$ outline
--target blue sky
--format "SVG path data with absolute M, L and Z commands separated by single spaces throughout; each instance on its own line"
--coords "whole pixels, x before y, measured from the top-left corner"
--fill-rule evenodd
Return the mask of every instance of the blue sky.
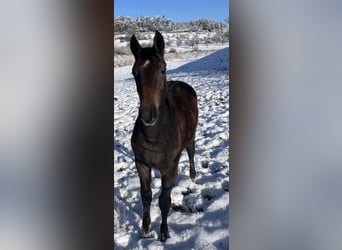
M 229 17 L 229 0 L 156 0 L 114 0 L 114 16 L 128 16 L 132 17 L 149 16 L 165 16 L 176 22 L 184 21 L 197 20 L 201 18 L 205 18 L 222 22 Z

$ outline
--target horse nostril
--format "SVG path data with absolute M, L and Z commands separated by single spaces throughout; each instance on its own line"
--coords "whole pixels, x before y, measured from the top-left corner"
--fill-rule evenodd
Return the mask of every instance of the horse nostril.
M 158 112 L 156 108 L 154 107 L 146 109 L 141 109 L 139 114 L 140 118 L 143 122 L 146 125 L 153 126 L 157 120 L 158 118 Z
M 146 111 L 142 111 L 140 114 L 141 119 L 147 122 L 150 120 L 150 112 Z

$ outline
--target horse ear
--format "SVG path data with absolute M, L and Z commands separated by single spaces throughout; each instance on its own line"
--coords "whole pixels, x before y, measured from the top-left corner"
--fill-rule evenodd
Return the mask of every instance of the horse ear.
M 164 54 L 164 48 L 165 46 L 163 37 L 160 32 L 156 30 L 154 40 L 153 46 L 157 52 L 162 53 L 160 54 Z
M 135 36 L 136 35 L 132 35 L 131 39 L 130 40 L 130 47 L 132 54 L 136 57 L 138 57 L 141 51 L 141 47 L 138 41 Z

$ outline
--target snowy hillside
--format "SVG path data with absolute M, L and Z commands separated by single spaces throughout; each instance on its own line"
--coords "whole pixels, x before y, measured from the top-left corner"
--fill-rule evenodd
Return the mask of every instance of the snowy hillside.
M 164 40 L 166 45 L 165 52 L 165 57 L 167 61 L 172 61 L 176 59 L 195 58 L 207 55 L 218 50 L 229 46 L 229 42 L 225 40 L 221 40 L 223 36 L 221 31 L 221 33 L 205 31 L 199 32 L 181 32 L 163 33 Z M 114 36 L 114 66 L 117 67 L 125 66 L 133 64 L 133 58 L 129 46 L 129 40 L 131 36 L 130 34 L 120 34 Z M 137 37 L 140 43 L 143 47 L 151 46 L 155 32 L 145 32 L 136 34 Z
M 152 186 L 153 198 L 151 206 L 151 231 L 155 234 L 153 239 L 140 239 L 140 232 L 142 217 L 142 205 L 140 197 L 140 187 L 139 178 L 134 163 L 134 156 L 130 144 L 130 140 L 133 128 L 138 112 L 139 101 L 134 80 L 131 75 L 131 65 L 114 69 L 115 76 L 114 89 L 114 243 L 114 249 L 228 249 L 229 232 L 228 221 L 229 199 L 229 178 L 228 149 L 229 145 L 228 124 L 229 106 L 228 47 L 202 58 L 167 61 L 167 80 L 182 80 L 193 86 L 197 93 L 199 109 L 199 121 L 196 133 L 196 142 L 195 165 L 197 173 L 196 183 L 191 182 L 189 175 L 189 164 L 186 150 L 182 154 L 179 165 L 179 174 L 171 196 L 173 206 L 169 214 L 168 221 L 171 238 L 163 243 L 158 240 L 161 215 L 158 203 L 161 187 L 160 173 L 156 170 L 152 171 Z

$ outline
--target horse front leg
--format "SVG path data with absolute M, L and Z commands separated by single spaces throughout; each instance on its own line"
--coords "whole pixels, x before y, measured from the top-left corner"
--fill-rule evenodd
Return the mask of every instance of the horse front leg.
M 143 164 L 136 162 L 136 166 L 139 174 L 140 182 L 140 187 L 141 195 L 143 206 L 143 214 L 142 229 L 142 233 L 141 235 L 143 238 L 150 237 L 150 225 L 151 221 L 150 216 L 150 207 L 152 199 L 151 182 L 151 168 Z
M 166 239 L 170 238 L 169 233 L 168 227 L 167 220 L 168 213 L 171 206 L 171 197 L 170 197 L 172 189 L 175 183 L 178 171 L 177 170 L 178 166 L 176 164 L 175 170 L 166 174 L 162 174 L 162 190 L 161 194 L 159 198 L 159 206 L 161 210 L 162 216 L 162 221 L 160 229 L 160 239 L 163 243 Z

